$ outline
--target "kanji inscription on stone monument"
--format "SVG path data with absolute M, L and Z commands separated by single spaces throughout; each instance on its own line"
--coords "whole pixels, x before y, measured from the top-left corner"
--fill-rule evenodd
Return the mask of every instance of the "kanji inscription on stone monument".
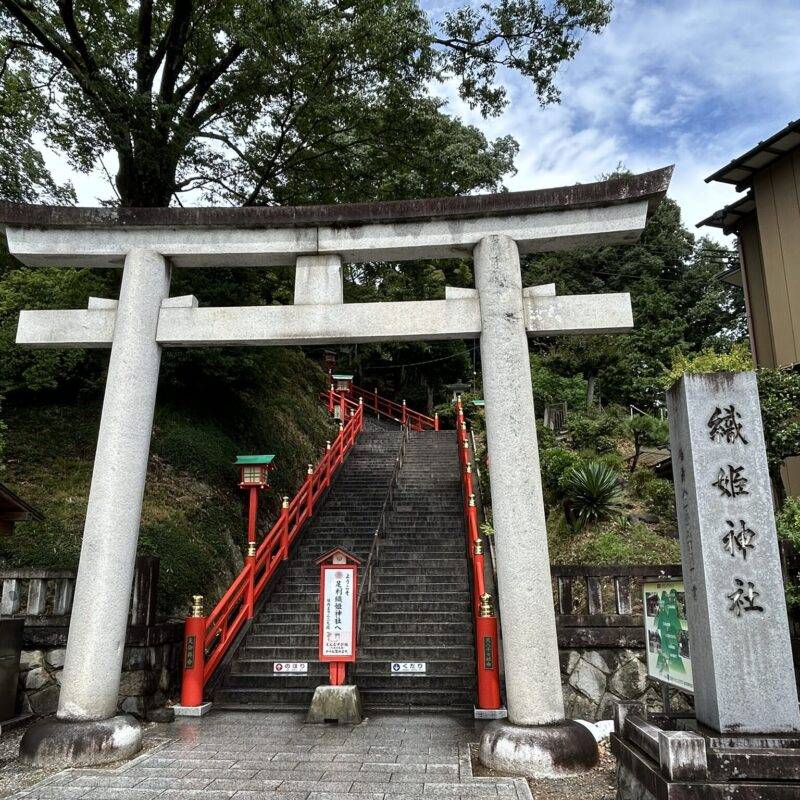
M 689 630 L 698 645 L 692 650 L 697 721 L 723 733 L 772 733 L 800 731 L 800 722 L 772 498 L 755 373 L 723 373 L 704 375 L 685 375 L 668 393 L 671 446 Z

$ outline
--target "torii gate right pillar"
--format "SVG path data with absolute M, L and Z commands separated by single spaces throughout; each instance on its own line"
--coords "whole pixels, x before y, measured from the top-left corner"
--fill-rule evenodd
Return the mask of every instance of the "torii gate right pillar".
M 518 245 L 509 237 L 494 235 L 482 239 L 473 251 L 475 278 L 480 301 L 481 325 L 480 337 L 494 530 L 497 553 L 498 595 L 502 625 L 508 720 L 488 724 L 481 739 L 480 760 L 488 767 L 507 773 L 540 777 L 570 774 L 588 769 L 597 761 L 597 748 L 593 735 L 581 724 L 565 719 L 539 461 Z

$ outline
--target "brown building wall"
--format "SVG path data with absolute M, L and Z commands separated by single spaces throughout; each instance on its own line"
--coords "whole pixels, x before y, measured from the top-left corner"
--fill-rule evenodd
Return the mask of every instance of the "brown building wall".
M 776 367 L 794 364 L 800 361 L 800 151 L 796 151 L 755 176 L 753 184 L 755 195 L 762 256 L 764 293 L 769 310 L 770 328 L 774 360 Z
M 755 175 L 753 182 L 757 212 L 741 220 L 738 230 L 743 266 L 743 280 L 754 356 L 757 365 L 766 367 L 787 366 L 800 362 L 800 149 Z M 783 470 L 784 482 L 789 495 L 800 496 L 800 458 L 787 459 Z

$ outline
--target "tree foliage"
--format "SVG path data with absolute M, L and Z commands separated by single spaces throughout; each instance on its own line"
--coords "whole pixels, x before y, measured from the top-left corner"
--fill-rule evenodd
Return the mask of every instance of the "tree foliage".
M 600 31 L 609 20 L 610 3 L 599 0 L 501 0 L 497 3 L 466 4 L 431 20 L 416 0 L 280 0 L 270 3 L 238 1 L 142 0 L 121 4 L 100 0 L 0 0 L 3 69 L 18 97 L 40 108 L 38 125 L 79 170 L 89 171 L 111 150 L 118 159 L 116 187 L 120 204 L 132 206 L 167 205 L 180 193 L 198 189 L 211 199 L 240 204 L 303 202 L 425 194 L 426 160 L 432 156 L 455 167 L 449 183 L 451 193 L 494 185 L 498 171 L 508 171 L 515 144 L 508 137 L 489 144 L 478 131 L 446 117 L 430 92 L 433 82 L 455 82 L 462 98 L 485 114 L 498 113 L 508 101 L 497 70 L 509 68 L 527 76 L 541 104 L 556 100 L 555 74 L 560 64 L 574 56 L 585 34 Z
M 659 404 L 662 396 L 662 377 L 672 354 L 695 352 L 705 347 L 721 352 L 746 335 L 742 290 L 717 280 L 725 255 L 720 247 L 707 240 L 697 240 L 682 224 L 677 203 L 665 198 L 652 215 L 639 242 L 632 246 L 599 248 L 526 257 L 524 264 L 525 286 L 555 282 L 559 294 L 630 292 L 635 324 L 630 334 L 558 337 L 537 343 L 544 361 L 563 375 L 580 375 L 591 384 L 595 379 L 602 401 L 637 405 L 646 410 Z
M 635 471 L 644 448 L 649 447 L 663 448 L 667 446 L 669 441 L 669 430 L 667 421 L 647 414 L 635 414 L 628 419 L 625 425 L 625 430 L 633 443 L 634 452 L 630 465 L 631 474 Z

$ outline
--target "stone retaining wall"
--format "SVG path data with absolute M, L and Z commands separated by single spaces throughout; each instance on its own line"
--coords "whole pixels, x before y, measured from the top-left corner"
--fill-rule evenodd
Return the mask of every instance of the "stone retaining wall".
M 560 653 L 563 690 L 567 717 L 595 721 L 613 718 L 613 701 L 640 701 L 645 703 L 650 712 L 659 712 L 663 710 L 660 684 L 648 677 L 644 649 L 613 649 L 581 648 L 577 649 L 562 649 Z M 677 690 L 670 689 L 670 705 L 675 712 L 692 709 L 691 697 Z
M 149 709 L 162 706 L 168 698 L 176 696 L 180 677 L 179 673 L 181 649 L 181 642 L 170 642 L 163 644 L 148 646 L 128 646 L 125 650 L 118 702 L 118 709 L 143 718 Z M 21 656 L 19 681 L 18 708 L 21 713 L 33 712 L 38 715 L 45 715 L 56 712 L 65 653 L 65 647 L 44 648 L 38 649 L 23 649 Z

